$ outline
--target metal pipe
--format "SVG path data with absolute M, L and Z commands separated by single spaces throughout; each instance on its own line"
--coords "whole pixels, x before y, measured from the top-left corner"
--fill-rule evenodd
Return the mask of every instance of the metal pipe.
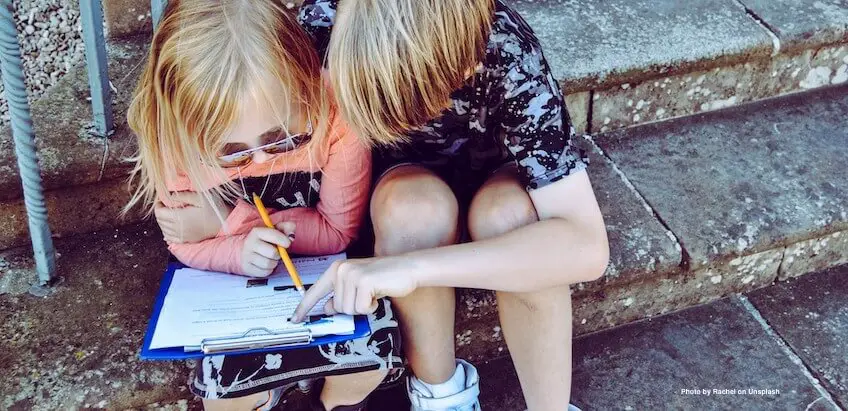
M 11 125 L 18 165 L 23 185 L 23 191 L 28 220 L 29 231 L 31 238 L 38 277 L 42 285 L 47 285 L 56 275 L 55 252 L 49 227 L 40 171 L 32 127 L 32 123 L 21 59 L 14 16 L 12 0 L 3 0 L 0 9 L 0 68 L 11 119 Z
M 156 30 L 164 12 L 167 2 L 167 0 L 151 0 L 151 12 L 153 28 L 154 32 Z
M 90 88 L 94 124 L 96 133 L 103 137 L 109 137 L 114 127 L 114 122 L 111 101 L 111 93 L 109 81 L 107 58 L 103 28 L 103 15 L 102 6 L 99 0 L 80 0 L 79 4 L 83 38 L 85 46 L 86 62 Z

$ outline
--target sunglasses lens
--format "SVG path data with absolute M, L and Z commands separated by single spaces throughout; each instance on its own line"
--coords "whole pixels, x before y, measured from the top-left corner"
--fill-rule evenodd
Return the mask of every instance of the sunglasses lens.
M 274 142 L 266 144 L 260 147 L 224 155 L 218 157 L 218 162 L 220 166 L 225 168 L 243 166 L 251 162 L 253 152 L 262 151 L 267 154 L 272 155 L 287 152 L 295 148 L 300 144 L 309 140 L 312 136 L 308 133 L 304 133 L 289 137 L 282 133 L 281 138 Z
M 228 168 L 242 166 L 250 162 L 251 156 L 250 154 L 236 154 L 232 155 L 222 156 L 218 158 L 218 162 L 220 166 L 224 168 Z
M 278 145 L 271 146 L 264 149 L 263 150 L 265 153 L 270 154 L 277 154 L 285 152 L 290 148 L 287 144 L 276 144 Z
M 262 151 L 268 154 L 277 154 L 286 152 L 290 151 L 296 147 L 305 140 L 303 134 L 300 134 L 289 137 L 283 139 L 265 147 Z

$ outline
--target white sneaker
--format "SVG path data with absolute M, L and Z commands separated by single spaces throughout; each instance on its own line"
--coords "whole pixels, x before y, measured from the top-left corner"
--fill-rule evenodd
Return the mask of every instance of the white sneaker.
M 407 381 L 407 389 L 412 411 L 480 411 L 481 409 L 478 398 L 480 393 L 479 384 L 479 378 L 476 368 L 465 360 L 457 360 L 455 373 L 447 382 L 435 385 L 428 384 L 419 380 L 415 376 L 410 376 Z

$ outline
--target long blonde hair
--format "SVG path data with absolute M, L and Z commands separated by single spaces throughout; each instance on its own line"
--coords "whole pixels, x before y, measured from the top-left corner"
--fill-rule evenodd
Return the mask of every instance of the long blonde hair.
M 329 104 L 326 90 L 320 79 L 321 64 L 308 35 L 299 25 L 293 13 L 275 0 L 171 0 L 153 39 L 146 64 L 128 111 L 128 123 L 138 138 L 138 153 L 131 159 L 135 164 L 130 181 L 137 184 L 125 212 L 140 202 L 150 208 L 158 198 L 170 198 L 166 183 L 181 174 L 187 177 L 197 191 L 232 197 L 235 191 L 225 178 L 216 158 L 228 131 L 239 116 L 240 107 L 251 98 L 272 102 L 274 113 L 284 123 L 295 106 L 315 122 L 313 137 L 306 148 L 323 147 L 328 133 Z M 282 89 L 288 98 L 277 102 L 269 94 L 269 84 Z M 223 181 L 223 185 L 206 186 L 208 181 Z
M 348 0 L 340 3 L 328 50 L 328 63 L 331 83 L 341 112 L 349 124 L 361 136 L 375 142 L 393 144 L 402 140 L 404 132 L 423 125 L 440 114 L 449 105 L 451 93 L 462 86 L 473 68 L 483 60 L 494 13 L 494 0 Z

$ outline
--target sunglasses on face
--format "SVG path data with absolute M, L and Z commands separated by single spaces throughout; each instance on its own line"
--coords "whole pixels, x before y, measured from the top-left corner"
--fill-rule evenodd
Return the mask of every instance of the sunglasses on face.
M 278 154 L 289 151 L 295 148 L 300 144 L 310 139 L 313 131 L 311 120 L 307 124 L 307 132 L 291 135 L 282 127 L 276 128 L 265 133 L 260 137 L 261 145 L 254 148 L 244 148 L 247 144 L 226 144 L 218 157 L 218 162 L 221 167 L 226 168 L 245 166 L 251 162 L 253 154 L 260 151 L 270 155 Z

